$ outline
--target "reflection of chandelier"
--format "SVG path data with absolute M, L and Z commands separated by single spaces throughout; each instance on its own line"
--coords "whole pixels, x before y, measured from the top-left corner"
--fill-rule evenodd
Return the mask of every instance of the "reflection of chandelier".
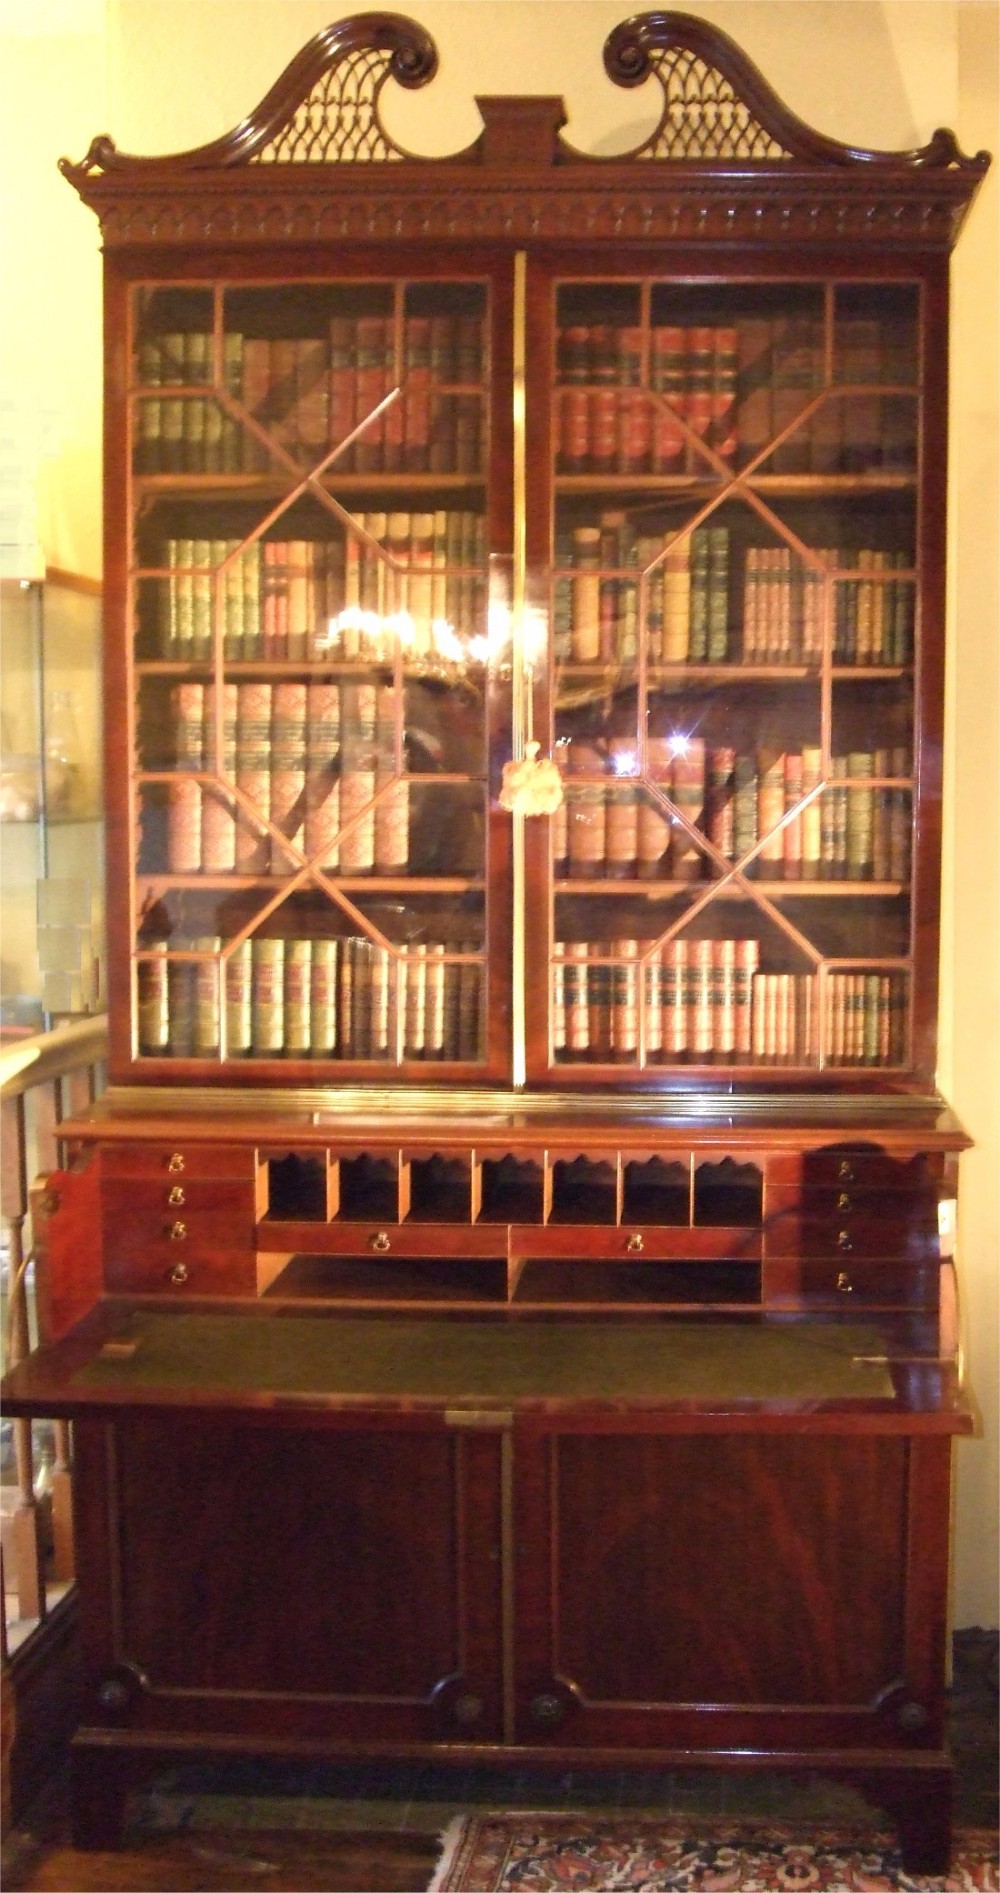
M 351 605 L 327 620 L 326 632 L 320 632 L 317 642 L 321 654 L 342 659 L 391 664 L 399 647 L 407 673 L 452 678 L 486 664 L 489 653 L 488 641 L 483 635 L 461 639 L 447 619 L 416 619 L 406 610 L 386 615 Z

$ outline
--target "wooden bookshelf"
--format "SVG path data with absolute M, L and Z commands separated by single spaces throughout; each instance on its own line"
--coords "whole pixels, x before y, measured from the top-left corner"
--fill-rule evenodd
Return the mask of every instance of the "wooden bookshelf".
M 85 1702 L 74 1748 L 77 1834 L 92 1845 L 114 1839 L 128 1781 L 162 1753 L 378 1754 L 469 1763 L 818 1768 L 861 1782 L 898 1820 L 909 1869 L 944 1871 L 950 1840 L 944 1693 L 951 1439 L 973 1426 L 960 1366 L 951 1231 L 963 1132 L 935 1091 L 943 660 L 948 256 L 985 166 L 942 132 L 916 153 L 851 151 L 802 124 L 727 36 L 684 14 L 645 13 L 610 34 L 603 57 L 612 83 L 660 85 L 662 120 L 632 152 L 596 160 L 568 143 L 557 98 L 481 98 L 482 135 L 456 157 L 428 161 L 398 148 L 379 117 L 382 85 L 431 83 L 437 55 L 427 34 L 395 14 L 362 14 L 320 32 L 237 130 L 196 151 L 137 160 L 102 138 L 66 174 L 103 229 L 109 359 L 125 365 L 107 389 L 108 717 L 111 1081 L 107 1102 L 62 1126 L 68 1162 L 47 1186 L 48 1344 L 8 1380 L 9 1409 L 75 1417 Z M 270 1536 L 296 1548 L 276 1617 Z

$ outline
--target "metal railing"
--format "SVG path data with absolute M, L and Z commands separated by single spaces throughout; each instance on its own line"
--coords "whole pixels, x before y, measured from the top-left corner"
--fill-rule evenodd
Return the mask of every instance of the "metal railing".
M 0 1237 L 2 1244 L 5 1366 L 15 1367 L 45 1337 L 36 1273 L 35 1233 L 32 1226 L 32 1183 L 35 1178 L 60 1167 L 62 1155 L 61 1123 L 89 1106 L 103 1089 L 107 1039 L 107 1018 L 94 1015 L 0 1047 Z M 10 1418 L 3 1421 L 0 1475 L 4 1601 L 2 1628 L 4 1652 L 19 1646 L 41 1628 L 54 1600 L 63 1595 L 73 1579 L 71 1471 L 71 1431 L 68 1423 Z

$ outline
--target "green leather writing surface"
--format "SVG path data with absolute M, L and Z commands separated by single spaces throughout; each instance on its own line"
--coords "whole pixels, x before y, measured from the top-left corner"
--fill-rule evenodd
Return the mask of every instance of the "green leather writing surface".
M 141 1393 L 158 1388 L 299 1396 L 460 1401 L 583 1400 L 634 1402 L 801 1403 L 892 1399 L 893 1387 L 877 1328 L 835 1323 L 778 1327 L 682 1321 L 575 1322 L 334 1318 L 304 1315 L 264 1317 L 193 1313 L 170 1315 L 142 1311 L 132 1314 L 114 1339 L 75 1376 L 75 1386 Z

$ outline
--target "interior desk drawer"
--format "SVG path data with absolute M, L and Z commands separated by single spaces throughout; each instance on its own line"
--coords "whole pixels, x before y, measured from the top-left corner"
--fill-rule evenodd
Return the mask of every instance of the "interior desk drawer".
M 253 1297 L 256 1293 L 255 1259 L 252 1249 L 236 1250 L 161 1240 L 135 1241 L 105 1256 L 105 1286 L 110 1293 L 125 1294 L 171 1293 L 180 1296 L 224 1295 Z
M 944 1158 L 941 1152 L 921 1152 L 896 1158 L 881 1150 L 822 1150 L 773 1153 L 767 1160 L 767 1184 L 798 1189 L 855 1185 L 869 1189 L 918 1190 L 934 1184 L 944 1173 Z
M 299 1221 L 265 1218 L 256 1225 L 255 1244 L 260 1253 L 295 1253 L 338 1256 L 349 1255 L 392 1255 L 400 1257 L 440 1256 L 445 1257 L 507 1257 L 507 1235 L 506 1226 L 439 1224 L 421 1222 Z
M 251 1178 L 255 1175 L 256 1157 L 254 1146 L 219 1143 L 154 1143 L 129 1141 L 101 1146 L 102 1175 L 109 1178 L 168 1177 L 173 1181 L 188 1178 Z
M 777 1261 L 769 1259 L 764 1270 L 764 1300 L 768 1307 L 828 1306 L 932 1309 L 937 1306 L 940 1272 L 938 1265 L 900 1266 L 886 1262 L 844 1260 L 840 1262 L 790 1257 Z
M 533 1225 L 513 1226 L 511 1232 L 511 1250 L 514 1255 L 579 1259 L 719 1259 L 750 1261 L 758 1259 L 762 1250 L 760 1228 L 607 1225 L 550 1223 L 542 1227 Z
M 910 1219 L 862 1216 L 850 1214 L 831 1217 L 813 1217 L 790 1210 L 783 1217 L 768 1217 L 764 1233 L 764 1253 L 769 1257 L 781 1256 L 832 1257 L 884 1257 L 905 1262 L 936 1261 L 939 1255 L 937 1222 L 926 1217 Z

